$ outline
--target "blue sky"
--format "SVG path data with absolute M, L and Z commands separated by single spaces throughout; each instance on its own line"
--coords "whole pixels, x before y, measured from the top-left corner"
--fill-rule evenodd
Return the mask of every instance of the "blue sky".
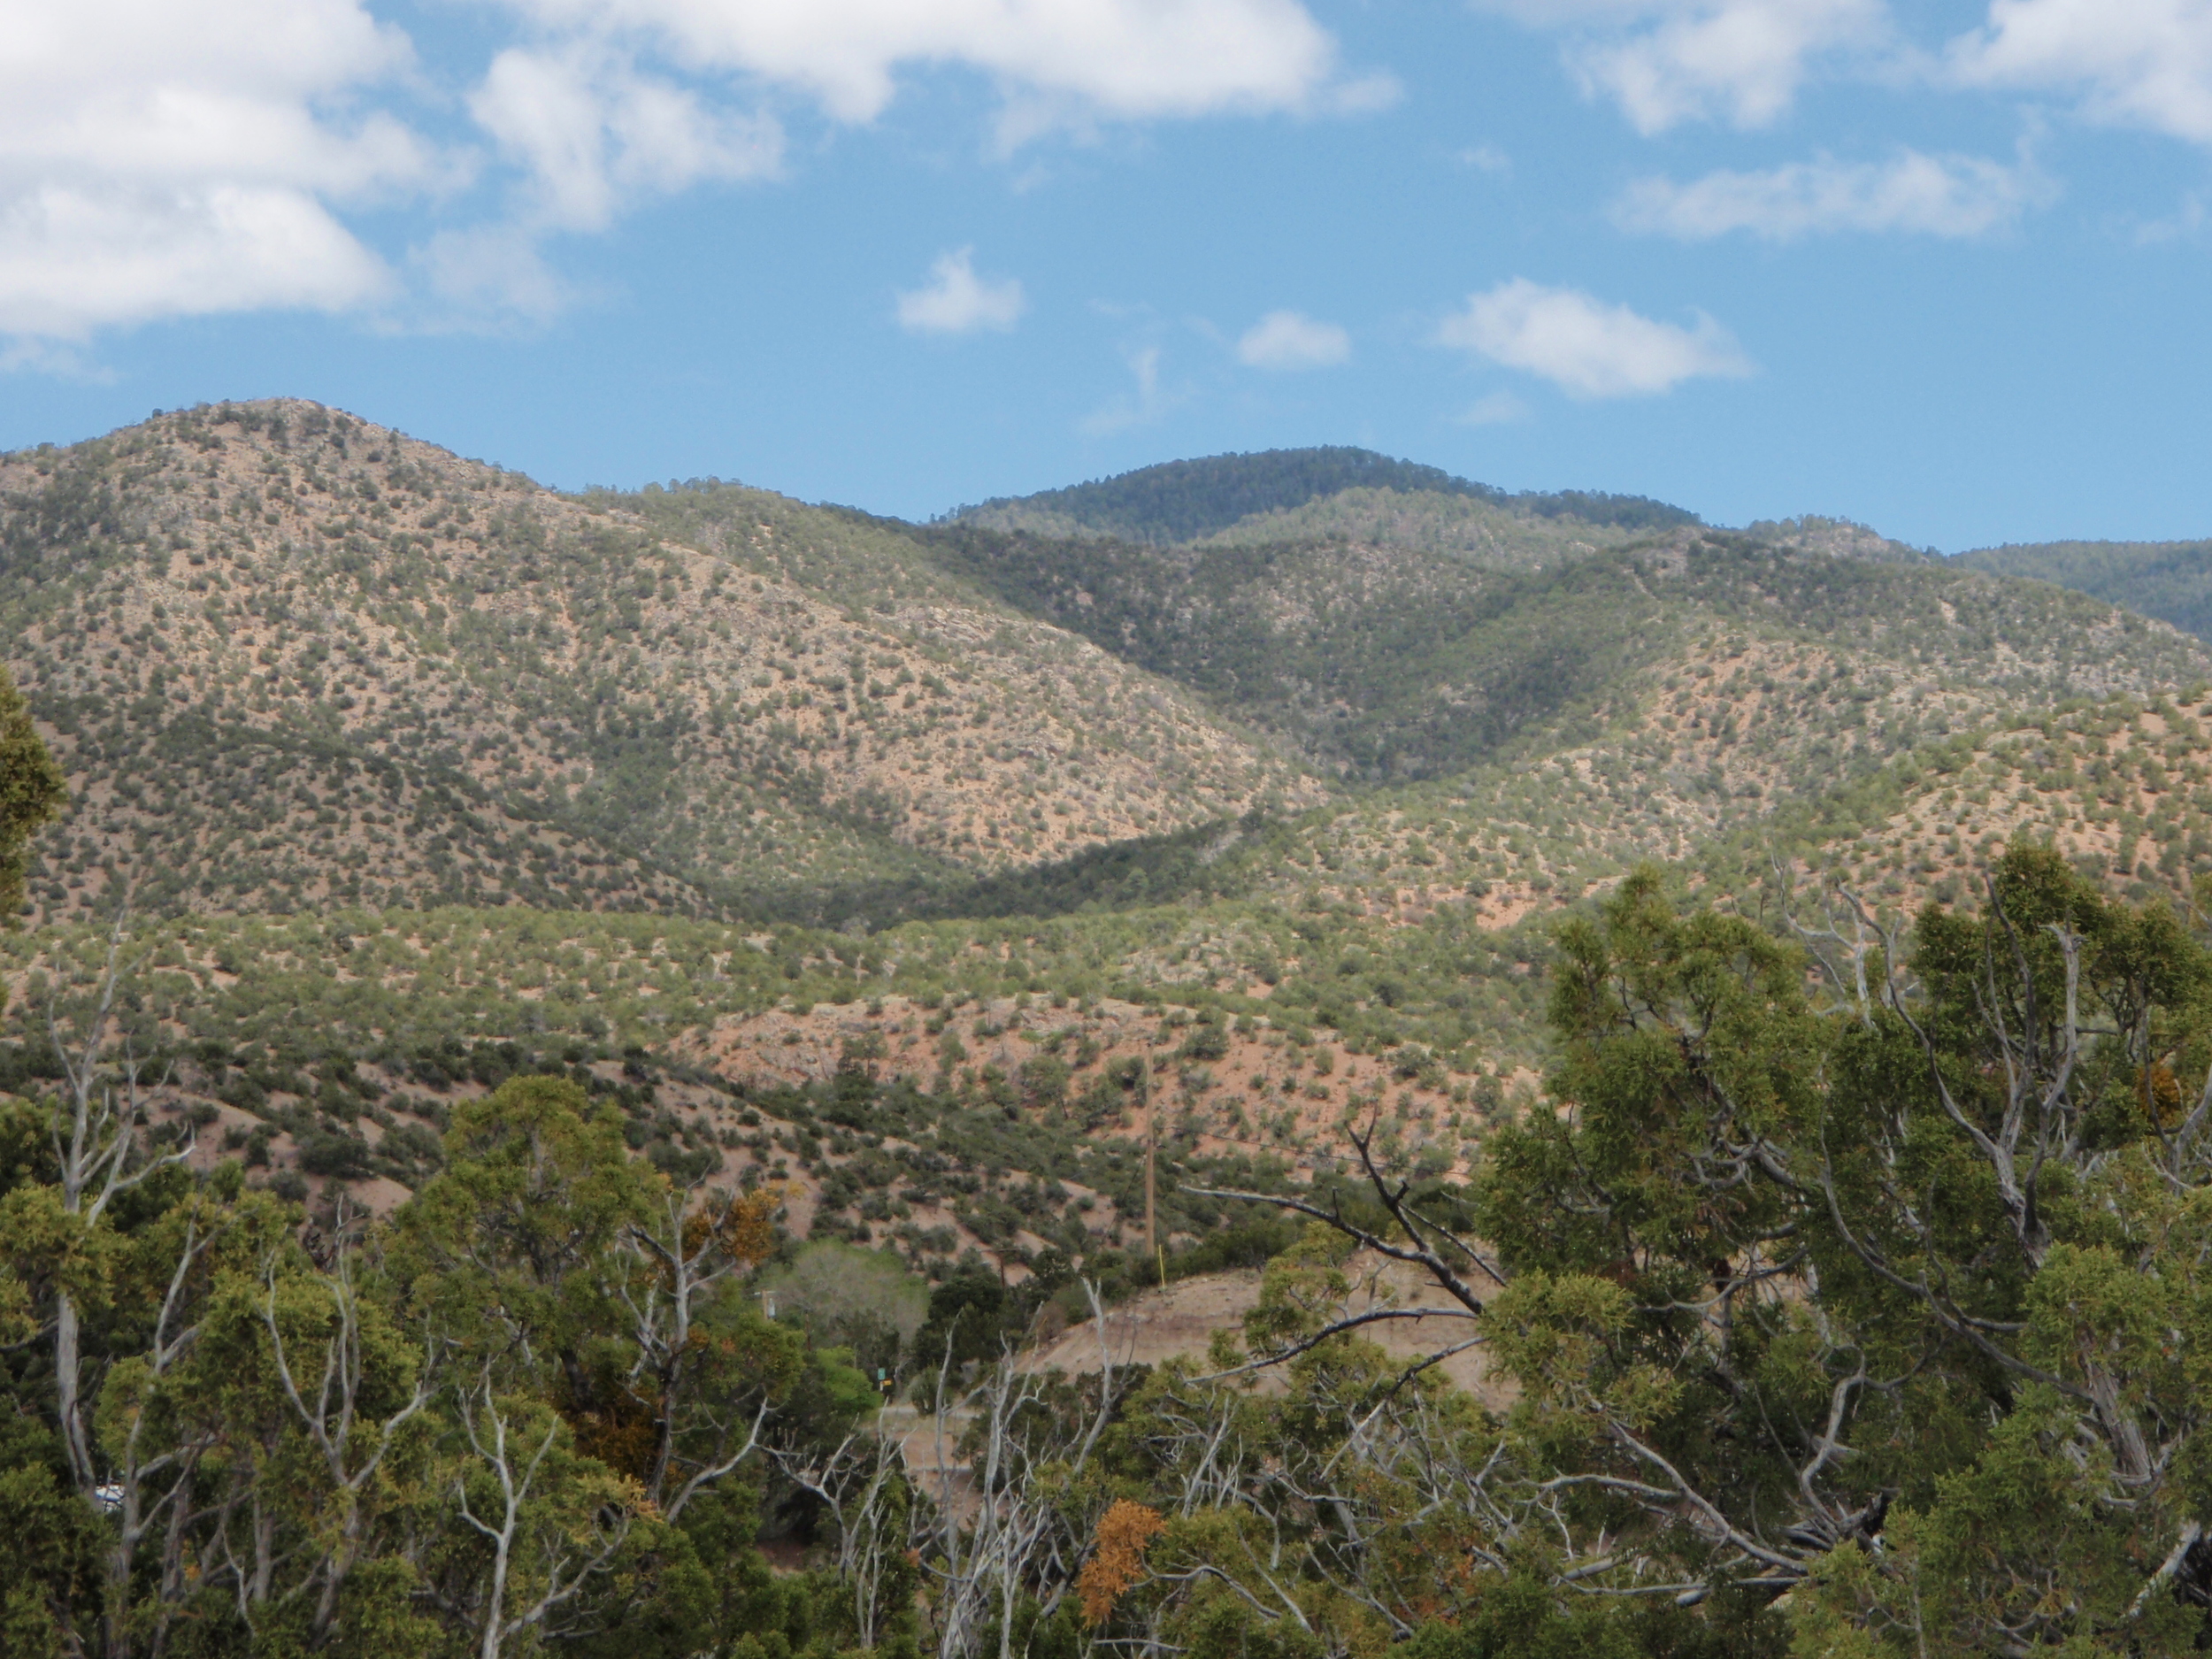
M 0 447 L 76 439 L 186 403 L 284 393 L 319 399 L 564 487 L 712 474 L 911 517 L 1187 455 L 1321 442 L 1358 442 L 1510 488 L 1586 487 L 1655 495 L 1724 522 L 1822 511 L 1948 550 L 2010 540 L 2212 535 L 2206 158 L 2212 153 L 2212 8 L 2197 0 L 197 0 L 0 1 Z

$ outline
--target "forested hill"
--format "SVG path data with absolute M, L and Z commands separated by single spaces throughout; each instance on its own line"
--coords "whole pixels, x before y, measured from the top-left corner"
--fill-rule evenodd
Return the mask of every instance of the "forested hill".
M 1962 565 L 2001 574 L 2035 579 L 2089 594 L 2111 603 L 2169 623 L 2203 640 L 2212 641 L 2212 541 L 2146 542 L 2075 541 L 2004 546 L 1966 552 L 1957 558 Z
M 1165 463 L 1085 484 L 956 509 L 947 517 L 995 527 L 1064 535 L 1101 535 L 1148 543 L 1175 544 L 1215 535 L 1249 519 L 1284 513 L 1354 490 L 1386 490 L 1400 494 L 1460 497 L 1537 518 L 1571 518 L 1594 526 L 1637 530 L 1668 528 L 1701 522 L 1693 512 L 1642 497 L 1581 491 L 1511 493 L 1366 449 L 1339 446 L 1226 455 Z
M 0 1659 L 1924 1659 L 1928 1654 L 2142 1659 L 2211 1647 L 2212 1139 L 2212 650 L 2173 627 L 2065 588 L 1944 560 L 1822 518 L 1724 530 L 1591 501 L 1557 514 L 1354 450 L 1207 508 L 1208 462 L 1179 506 L 1130 495 L 1118 534 L 880 519 L 719 482 L 571 497 L 311 403 L 179 411 L 95 442 L 0 456 L 0 647 L 73 796 L 32 842 L 29 916 L 0 943 Z M 0 696 L 0 738 L 25 756 L 22 710 Z

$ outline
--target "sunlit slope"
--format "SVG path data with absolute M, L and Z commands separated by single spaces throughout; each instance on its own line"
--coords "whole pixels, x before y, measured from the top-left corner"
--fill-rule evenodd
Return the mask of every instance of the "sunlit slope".
M 96 442 L 0 457 L 0 639 L 73 780 L 72 816 L 44 843 L 33 895 L 42 913 L 68 914 L 96 896 L 105 866 L 133 871 L 144 904 L 235 910 L 453 902 L 694 909 L 760 903 L 859 879 L 926 885 L 1311 795 L 1293 768 L 1181 692 L 1079 637 L 963 588 L 910 548 L 851 518 L 764 497 L 744 536 L 692 549 L 608 501 L 580 502 L 311 404 L 277 402 L 169 414 Z M 865 603 L 837 580 L 843 559 L 875 571 Z
M 914 921 L 871 934 L 687 918 L 503 908 L 140 918 L 130 929 L 130 1017 L 157 1052 L 174 1046 L 231 1104 L 223 1131 L 281 1129 L 296 1150 L 368 1137 L 358 1164 L 388 1179 L 413 1180 L 437 1146 L 403 1121 L 418 1106 L 349 1084 L 356 1060 L 388 1079 L 468 1078 L 490 1050 L 610 1057 L 628 1048 L 679 1056 L 763 1088 L 857 1067 L 931 1091 L 908 1102 L 984 1136 L 1007 1167 L 1086 1183 L 1136 1202 L 1111 1147 L 1156 1124 L 1167 1170 L 1210 1157 L 1280 1158 L 1303 1171 L 1326 1169 L 1347 1116 L 1376 1122 L 1388 1153 L 1436 1170 L 1461 1166 L 1548 1056 L 1542 1017 L 1555 930 L 1632 864 L 1652 825 L 1622 815 L 1602 764 L 1582 754 L 1513 774 L 1387 788 L 1301 817 L 1210 833 L 1197 850 L 1165 842 L 1121 849 L 1149 889 L 1054 913 Z M 2212 865 L 2212 696 L 2121 700 L 1953 733 L 1837 787 L 1727 820 L 1702 837 L 1686 821 L 1657 827 L 1683 889 L 1779 926 L 1785 903 L 1816 917 L 1827 883 L 1841 880 L 1884 920 L 1903 920 L 1928 896 L 1972 902 L 1972 881 L 2004 845 L 2047 841 L 2111 888 L 2183 904 Z M 750 1142 L 764 1165 L 789 1151 L 808 1193 L 856 1237 L 903 1236 L 795 1133 L 746 1119 L 747 1133 L 637 1111 L 636 1134 L 670 1159 Z M 51 980 L 84 982 L 106 957 L 106 926 L 78 923 L 0 936 L 0 980 L 18 1007 Z M 1025 1223 L 969 1189 L 949 1249 L 1008 1239 L 1056 1211 L 1006 1192 Z

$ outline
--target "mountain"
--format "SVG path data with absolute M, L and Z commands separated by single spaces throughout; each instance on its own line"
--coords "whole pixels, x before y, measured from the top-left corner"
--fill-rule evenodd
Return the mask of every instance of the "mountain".
M 1948 720 L 2010 706 L 2177 687 L 2212 672 L 2205 649 L 2167 627 L 2047 586 L 1956 570 L 1854 527 L 1803 519 L 1752 534 L 1687 527 L 1534 561 L 1491 561 L 1407 541 L 1209 542 L 1167 548 L 1094 538 L 1056 539 L 955 522 L 929 532 L 942 565 L 1013 605 L 1084 636 L 1292 744 L 1312 764 L 1351 783 L 1445 777 L 1510 756 L 1606 741 L 1610 732 L 1677 726 L 1669 682 L 1712 677 L 1717 641 L 1758 652 L 1751 683 L 1775 682 L 1726 718 L 1732 733 L 1764 721 L 1765 739 L 1817 767 L 1848 752 L 1859 764 L 1896 751 Z M 1891 715 L 1869 722 L 1867 703 L 1878 698 Z M 1847 732 L 1840 749 L 1820 733 Z
M 2212 656 L 2168 628 L 2046 585 L 1960 569 L 1839 520 L 1803 519 L 1723 533 L 1674 517 L 1656 530 L 1545 512 L 1362 450 L 1285 452 L 1171 468 L 1185 524 L 1229 524 L 1184 545 L 995 529 L 972 517 L 920 527 L 719 482 L 569 497 L 317 405 L 283 402 L 180 411 L 93 443 L 0 457 L 0 638 L 73 781 L 71 817 L 43 841 L 31 896 L 41 920 L 88 915 L 127 879 L 141 909 L 241 912 L 490 904 L 886 925 L 905 917 L 1041 914 L 1219 887 L 1218 826 L 1253 812 L 1287 822 L 1345 789 L 1333 823 L 1385 813 L 1378 787 L 1440 787 L 1502 914 L 1541 876 L 1582 886 L 1639 852 L 1674 855 L 2014 709 L 2177 690 L 2212 676 Z M 1601 794 L 1565 819 L 1525 788 L 1563 768 Z
M 987 872 L 1317 795 L 1291 763 L 1214 716 L 1187 692 L 954 579 L 895 531 L 758 492 L 737 492 L 740 527 L 707 549 L 670 541 L 618 500 L 563 498 L 525 480 L 306 403 L 280 402 L 177 411 L 91 443 L 0 457 L 0 640 L 72 780 L 71 815 L 46 841 L 32 897 L 42 919 L 99 903 L 111 872 L 135 884 L 141 906 L 243 910 L 449 902 L 753 911 L 855 880 L 931 890 Z M 865 572 L 864 595 L 838 574 Z
M 184 411 L 89 444 L 0 457 L 0 640 L 76 790 L 69 818 L 40 840 L 30 927 L 0 937 L 0 984 L 19 1017 L 81 989 L 107 953 L 117 880 L 133 889 L 122 1026 L 165 1087 L 155 1133 L 204 1126 L 203 1158 L 243 1157 L 278 1190 L 388 1207 L 436 1173 L 453 1110 L 517 1071 L 561 1071 L 620 1110 L 626 1142 L 657 1168 L 775 1181 L 794 1235 L 872 1246 L 935 1278 L 974 1256 L 1011 1278 L 1077 1254 L 1110 1286 L 1150 1279 L 1141 1237 L 1145 1141 L 1156 1141 L 1171 1272 L 1233 1259 L 1225 1208 L 1179 1188 L 1334 1179 L 1348 1120 L 1372 1124 L 1381 1156 L 1422 1177 L 1455 1178 L 1537 1097 L 1555 934 L 1640 862 L 1664 859 L 1678 891 L 1778 925 L 1840 879 L 1890 923 L 1930 896 L 1961 901 L 2001 846 L 2046 841 L 2116 891 L 2184 901 L 2212 858 L 2212 652 L 2168 626 L 2046 583 L 1962 568 L 1839 520 L 1645 528 L 1526 511 L 1469 493 L 1356 484 L 1179 543 L 885 520 L 718 481 L 568 497 L 334 411 L 288 402 Z M 0 1041 L 0 1088 L 36 1089 L 58 1066 L 35 1036 Z
M 1346 446 L 1219 456 L 1166 463 L 1078 486 L 956 509 L 946 518 L 994 528 L 1059 536 L 1097 535 L 1165 546 L 1203 539 L 1354 491 L 1383 491 L 1477 502 L 1525 518 L 1573 518 L 1589 526 L 1646 530 L 1697 524 L 1696 514 L 1646 498 L 1578 491 L 1513 494 L 1453 476 L 1439 469 Z
M 311 403 L 182 411 L 92 443 L 0 457 L 0 646 L 73 782 L 70 815 L 39 841 L 30 926 L 0 931 L 0 1324 L 8 1326 L 9 1654 L 179 1637 L 180 1655 L 311 1651 L 313 1608 L 398 1655 L 561 1643 L 592 1655 L 950 1654 L 1129 1642 L 1255 1655 L 1724 1654 L 1940 1651 L 2183 1652 L 2212 1596 L 2182 1487 L 2203 1343 L 2188 1103 L 2212 1048 L 2203 902 L 2212 897 L 2212 651 L 2174 627 L 2053 584 L 1944 561 L 1835 518 L 1749 526 L 1540 511 L 1414 472 L 1247 468 L 1194 463 L 1187 497 L 1130 495 L 1125 524 L 899 523 L 720 482 L 568 496 Z M 1769 940 L 1821 935 L 1904 971 L 1924 1018 L 1832 1018 Z M 2062 1125 L 2039 1244 L 1977 1157 L 2010 1091 Z M 1483 1279 L 1440 1286 L 1408 1265 L 1450 1235 Z M 2088 997 L 2081 1054 L 2049 1022 Z M 1932 1067 L 1966 1113 L 1922 1110 Z M 1865 993 L 1834 959 L 1829 1007 Z
M 2030 578 L 2090 594 L 2108 603 L 2165 621 L 2200 639 L 2212 641 L 2212 540 L 2162 542 L 2073 541 L 2001 546 L 1960 554 L 1956 562 L 1968 567 L 2010 576 Z

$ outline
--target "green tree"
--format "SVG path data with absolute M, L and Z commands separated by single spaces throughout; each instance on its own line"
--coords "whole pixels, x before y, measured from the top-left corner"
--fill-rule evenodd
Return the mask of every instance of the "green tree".
M 2171 1652 L 2206 1631 L 2212 1582 L 2204 1386 L 2212 1360 L 2212 955 L 2167 909 L 2113 902 L 2053 851 L 2018 848 L 1993 868 L 1973 910 L 1926 910 L 1909 936 L 1880 928 L 1849 894 L 1831 895 L 1832 922 L 1786 943 L 1743 918 L 1677 906 L 1657 871 L 1641 871 L 1561 936 L 1550 1013 L 1561 1055 L 1548 1083 L 1554 1103 L 1492 1137 L 1464 1213 L 1382 1167 L 1371 1128 L 1354 1136 L 1370 1179 L 1366 1198 L 1276 1200 L 1377 1253 L 1425 1271 L 1464 1311 L 1490 1369 L 1518 1389 L 1493 1454 L 1430 1461 L 1479 1526 L 1464 1548 L 1509 1578 L 1546 1583 L 1563 1617 L 1594 1597 L 1726 1610 L 1788 1593 L 1804 1653 Z M 1251 1337 L 1259 1357 L 1308 1366 L 1403 1309 L 1362 1310 L 1294 1250 Z M 1750 1649 L 1772 1653 L 1783 1626 L 1769 1619 Z
M 28 705 L 4 667 L 0 667 L 0 916 L 10 927 L 17 925 L 24 905 L 30 839 L 39 828 L 58 817 L 67 801 L 66 780 L 35 726 Z

